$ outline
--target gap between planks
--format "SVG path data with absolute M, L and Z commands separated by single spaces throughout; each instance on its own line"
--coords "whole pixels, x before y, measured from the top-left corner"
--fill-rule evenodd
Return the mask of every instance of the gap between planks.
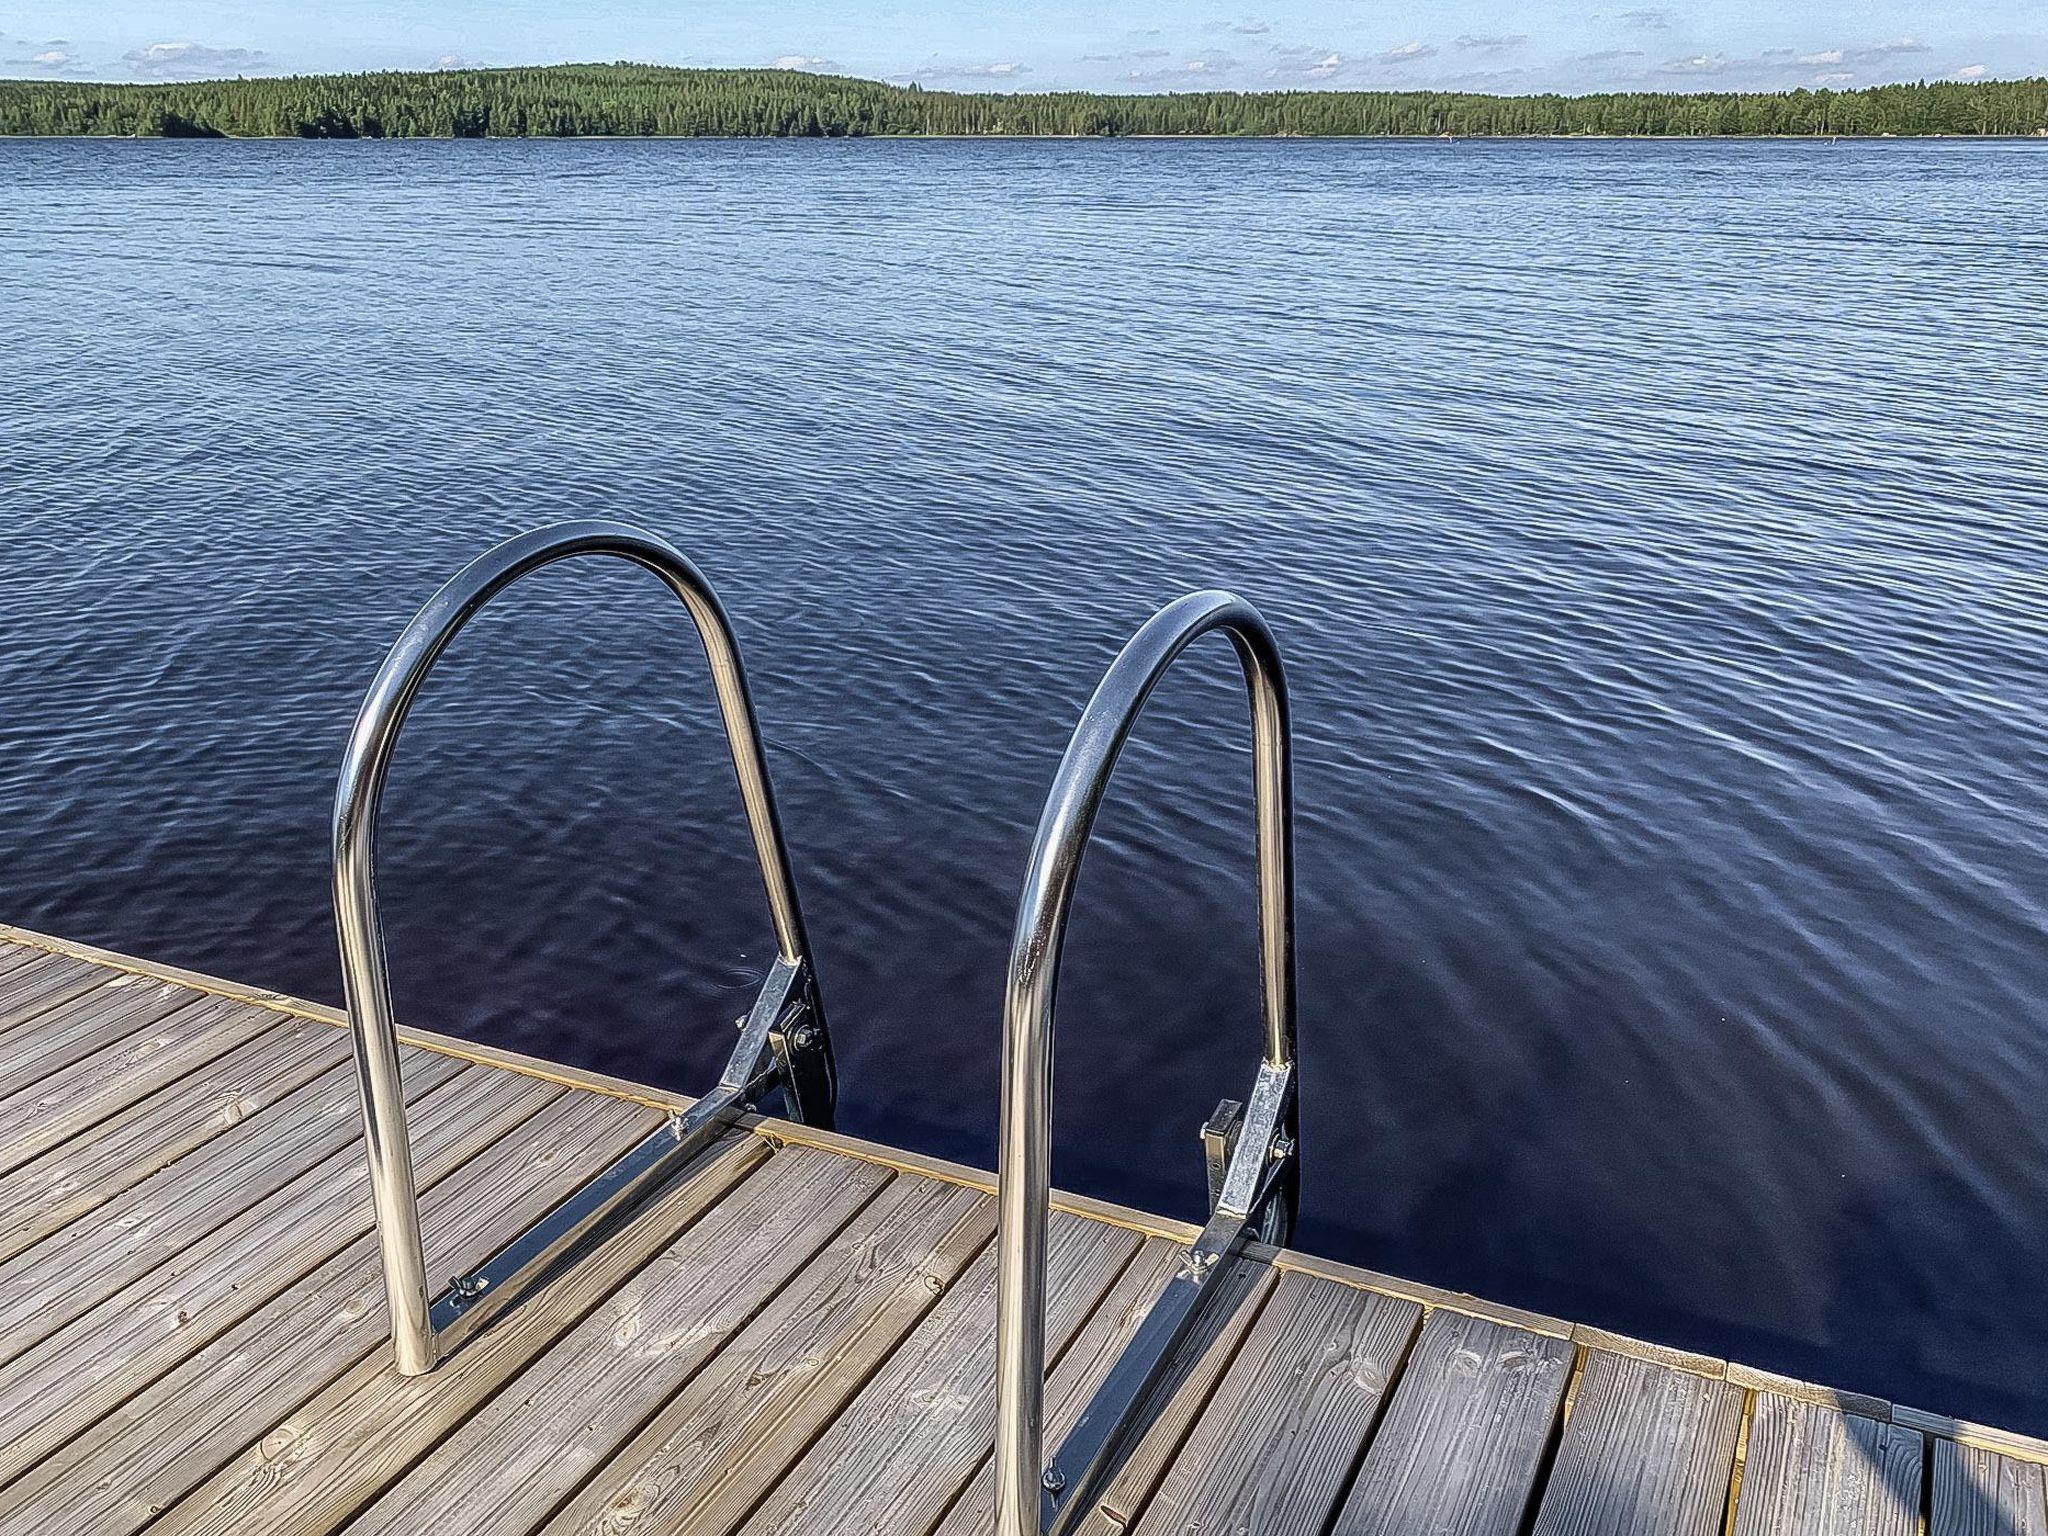
M 1761 1389 L 1791 1399 L 1917 1430 L 1928 1437 L 1997 1452 L 2012 1459 L 2048 1464 L 2048 1440 L 1892 1403 L 1874 1395 L 1844 1391 L 1452 1291 L 1299 1252 L 1254 1244 L 1246 1253 L 1282 1271 L 1315 1275 L 1359 1289 L 1572 1342 L 1580 1352 L 1590 1347 L 1733 1383 L 1751 1396 Z M 123 973 L 179 983 L 191 989 L 346 1029 L 347 1015 L 332 1006 L 0 922 L 0 941 L 75 959 Z M 432 1031 L 401 1029 L 404 1043 L 476 1064 L 495 1066 L 563 1086 L 620 1098 L 669 1112 L 690 1106 L 692 1097 Z M 992 1194 L 994 1178 L 987 1171 L 757 1114 L 738 1123 L 776 1145 L 805 1146 Z M 1199 1227 L 1095 1198 L 1054 1191 L 1053 1208 L 1148 1237 L 1191 1243 Z

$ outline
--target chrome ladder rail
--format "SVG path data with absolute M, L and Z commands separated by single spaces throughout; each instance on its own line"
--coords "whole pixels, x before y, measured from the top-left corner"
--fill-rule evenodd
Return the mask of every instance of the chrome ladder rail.
M 403 1375 L 423 1375 L 474 1332 L 559 1268 L 582 1244 L 707 1146 L 767 1091 L 780 1087 L 790 1117 L 829 1128 L 837 1095 L 835 1070 L 798 901 L 737 643 L 713 588 L 693 564 L 667 542 L 620 524 L 592 520 L 541 529 L 500 544 L 472 562 L 443 587 L 408 625 L 382 664 L 354 724 L 339 778 L 333 820 L 333 901 L 363 1108 L 370 1174 L 397 1368 Z M 683 601 L 704 648 L 771 911 L 778 951 L 716 1087 L 627 1152 L 430 1304 L 386 955 L 375 884 L 375 824 L 395 742 L 419 688 L 441 653 L 472 617 L 506 587 L 545 565 L 583 555 L 619 557 L 653 572 Z
M 1299 1179 L 1293 959 L 1293 860 L 1289 712 L 1283 668 L 1270 630 L 1254 606 L 1225 591 L 1190 593 L 1165 607 L 1136 632 L 1109 668 L 1077 724 L 1038 825 L 1017 916 L 1005 995 L 998 1200 L 996 1536 L 1049 1536 L 1066 1532 L 1091 1504 L 1139 1428 L 1135 1416 L 1162 1381 L 1173 1353 L 1217 1299 L 1226 1262 L 1252 1237 L 1283 1244 L 1291 1233 Z M 1054 1458 L 1044 1459 L 1042 1426 L 1054 1008 L 1060 958 L 1072 896 L 1094 820 L 1121 750 L 1157 681 L 1192 641 L 1219 629 L 1231 639 L 1243 672 L 1252 713 L 1264 1052 L 1247 1106 L 1226 1100 L 1203 1130 L 1213 1208 L 1211 1217 Z

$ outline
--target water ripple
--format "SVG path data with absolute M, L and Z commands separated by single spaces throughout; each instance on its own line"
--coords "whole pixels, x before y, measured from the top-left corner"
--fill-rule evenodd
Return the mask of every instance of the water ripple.
M 1115 646 L 1156 602 L 1202 583 L 1243 589 L 1275 620 L 1298 689 L 1307 1245 L 1384 1268 L 1980 1418 L 2048 1431 L 2047 1126 L 2048 502 L 2048 151 L 2028 144 L 715 143 L 298 145 L 41 142 L 0 144 L 0 473 L 9 555 L 0 575 L 0 860 L 7 918 L 320 997 L 337 991 L 325 905 L 325 810 L 345 728 L 385 644 L 440 579 L 495 538 L 548 520 L 606 513 L 674 536 L 719 582 L 747 646 L 840 1045 L 849 1129 L 985 1162 L 992 1151 L 999 973 L 1028 832 L 1074 714 Z M 422 700 L 387 806 L 386 879 L 402 1003 L 420 1021 L 682 1087 L 705 1081 L 771 950 L 698 651 L 661 591 L 637 572 L 542 573 L 466 635 Z M 1063 995 L 1060 1176 L 1076 1186 L 1192 1215 L 1201 1197 L 1193 1127 L 1250 1070 L 1255 1036 L 1244 713 L 1223 650 L 1168 680 L 1131 749 L 1090 860 Z

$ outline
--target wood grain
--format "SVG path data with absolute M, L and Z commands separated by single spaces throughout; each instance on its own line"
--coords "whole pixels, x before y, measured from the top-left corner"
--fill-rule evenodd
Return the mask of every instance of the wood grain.
M 884 1170 L 799 1149 L 780 1152 L 730 1200 L 692 1228 L 489 1403 L 481 1406 L 349 1528 L 358 1536 L 407 1536 L 459 1526 L 473 1536 L 522 1536 L 568 1497 L 716 1354 L 889 1180 Z
M 275 1014 L 222 1000 L 205 999 L 0 1099 L 0 1172 L 8 1172 L 279 1024 Z
M 1769 1392 L 1757 1392 L 1736 1511 L 1734 1536 L 1913 1536 L 1919 1525 L 1923 1441 L 1917 1432 Z
M 73 957 L 38 952 L 27 964 L 16 966 L 0 977 L 0 1033 L 9 1033 L 36 1020 L 48 1010 L 108 983 L 121 974 Z
M 0 1054 L 0 1097 L 26 1088 L 57 1070 L 91 1054 L 201 998 L 199 994 L 173 984 L 120 975 L 43 1012 L 31 1027 L 19 1031 Z
M 1598 1350 L 1587 1351 L 1534 1529 L 1535 1536 L 1718 1536 L 1724 1523 L 1745 1396 L 1729 1383 Z
M 49 1335 L 0 1370 L 0 1421 L 16 1431 L 0 1447 L 0 1481 L 19 1475 L 89 1425 L 371 1228 L 366 1169 L 359 1155 L 350 1154 L 319 1165 L 184 1251 L 154 1273 L 145 1275 Z M 422 1181 L 430 1181 L 458 1166 L 532 1116 L 564 1090 L 510 1075 L 485 1077 L 470 1091 L 429 1093 L 413 1123 L 414 1156 Z
M 1080 1528 L 1085 1536 L 1117 1536 L 1140 1517 L 1239 1353 L 1244 1340 L 1259 1319 L 1280 1275 L 1269 1263 L 1241 1259 L 1221 1280 L 1218 1303 L 1176 1354 L 1160 1390 L 1166 1401 L 1142 1404 L 1137 1413 L 1146 1427 L 1136 1447 L 1124 1458 Z
M 546 1524 L 546 1531 L 646 1535 L 727 1529 L 755 1504 L 839 1413 L 908 1332 L 927 1314 L 994 1234 L 993 1203 L 978 1193 L 922 1177 L 900 1175 L 712 1363 L 673 1399 Z
M 0 1176 L 0 1260 L 16 1255 L 276 1102 L 315 1077 L 347 1061 L 348 1041 L 330 1027 L 307 1020 L 287 1020 L 213 1062 Z
M 1426 1320 L 1380 1430 L 1370 1447 L 1334 1529 L 1338 1536 L 1409 1536 L 1421 1530 L 1436 1536 L 1511 1536 L 1520 1526 L 1570 1378 L 1575 1351 L 1569 1341 L 1438 1309 Z
M 869 1536 L 931 1529 L 992 1450 L 995 1280 L 993 1250 L 984 1253 L 742 1527 L 749 1532 L 814 1532 L 837 1536 Z M 1055 1364 L 1140 1245 L 1136 1234 L 1056 1213 L 1051 1223 L 1048 1260 L 1047 1353 Z M 730 1528 L 731 1508 L 714 1507 L 705 1521 L 691 1525 L 691 1536 L 713 1536 Z
M 98 1414 L 90 1435 L 59 1444 L 1 1498 L 0 1532 L 7 1536 L 109 1536 L 142 1528 L 240 1453 L 245 1476 L 228 1484 L 242 1494 L 296 1481 L 319 1452 L 297 1440 L 297 1422 L 285 1416 L 373 1353 L 383 1367 L 390 1351 L 375 1237 L 366 1232 L 116 1407 Z M 431 1275 L 457 1271 L 517 1233 L 651 1128 L 655 1116 L 622 1102 L 563 1092 L 534 1080 L 514 1079 L 543 1103 L 540 1111 L 487 1142 L 471 1160 L 434 1166 L 420 1207 Z M 263 1504 L 245 1519 L 241 1508 L 225 1500 L 179 1511 L 180 1520 L 202 1517 L 249 1536 L 287 1528 L 329 1530 L 349 1510 L 309 1497 Z M 407 1444 L 381 1469 L 370 1456 L 321 1463 L 337 1473 L 389 1480 L 418 1454 L 418 1444 Z M 272 1509 L 286 1510 L 290 1520 L 271 1525 Z
M 0 1364 L 14 1358 L 138 1278 L 160 1272 L 251 1207 L 296 1180 L 303 1189 L 322 1179 L 321 1163 L 353 1155 L 362 1133 L 354 1067 L 342 1064 L 282 1102 L 273 1113 L 244 1123 L 0 1266 Z M 405 1089 L 414 1103 L 468 1069 L 450 1058 L 420 1053 L 406 1063 Z
M 710 1150 L 615 1233 L 473 1338 L 457 1355 L 426 1377 L 397 1376 L 384 1338 L 283 1421 L 261 1429 L 253 1406 L 234 1422 L 230 1436 L 251 1444 L 198 1488 L 181 1497 L 152 1536 L 261 1531 L 273 1536 L 316 1536 L 346 1523 L 474 1410 L 658 1252 L 665 1243 L 703 1217 L 770 1158 L 769 1148 L 752 1138 L 736 1137 Z M 180 1462 L 157 1474 L 151 1493 L 158 1499 L 175 1490 L 170 1478 L 187 1470 Z M 590 1114 L 588 1097 L 575 1093 L 564 1098 L 560 1113 Z M 271 1392 L 272 1400 L 289 1399 L 292 1392 Z
M 1360 1452 L 1384 1408 L 1388 1386 L 1414 1336 L 1423 1309 L 1411 1302 L 1360 1292 L 1306 1274 L 1284 1274 L 1240 1351 L 1238 1367 L 1221 1384 L 1137 1525 L 1143 1536 L 1244 1532 L 1269 1536 L 1313 1536 L 1326 1528 Z
M 1965 1447 L 1948 1440 L 1934 1443 L 1930 1536 L 2048 1536 L 2048 1484 L 2044 1484 L 2044 1466 L 2016 1460 L 1985 1449 Z

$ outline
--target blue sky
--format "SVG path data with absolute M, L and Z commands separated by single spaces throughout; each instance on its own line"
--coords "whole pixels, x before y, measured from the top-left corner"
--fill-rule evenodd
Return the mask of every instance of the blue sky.
M 688 65 L 753 66 L 768 64 L 968 89 L 1124 89 L 1457 86 L 1488 90 L 1843 87 L 1896 80 L 2048 75 L 2048 0 L 1826 0 L 1794 5 L 1781 0 L 1544 0 L 1445 0 L 1431 7 L 1399 7 L 1373 0 L 1228 5 L 1064 0 L 910 6 L 879 0 L 793 0 L 773 7 L 720 0 L 344 0 L 68 0 L 29 6 L 0 0 L 0 74 L 54 78 L 144 79 L 621 59 Z

